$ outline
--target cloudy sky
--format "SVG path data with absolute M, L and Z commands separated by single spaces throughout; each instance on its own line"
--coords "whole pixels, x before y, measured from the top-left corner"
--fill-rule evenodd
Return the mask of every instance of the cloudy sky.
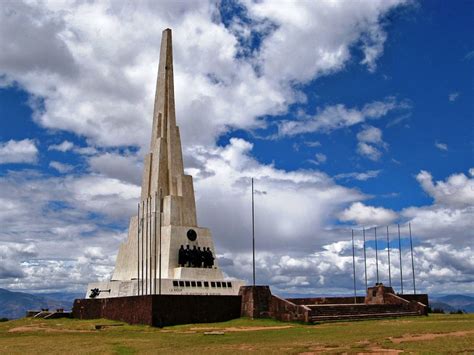
M 352 292 L 352 261 L 351 228 L 355 236 L 357 292 L 364 293 L 364 269 L 362 228 L 366 228 L 368 280 L 376 282 L 374 230 L 377 226 L 380 279 L 388 284 L 387 224 L 390 238 L 392 283 L 397 291 L 401 290 L 397 223 L 400 227 L 405 292 L 413 289 L 407 223 L 412 225 L 417 290 L 433 294 L 474 292 L 474 164 L 473 87 L 474 43 L 472 35 L 473 2 L 381 0 L 359 1 L 89 1 L 2 1 L 0 11 L 0 287 L 31 292 L 62 291 L 85 292 L 86 283 L 110 277 L 119 245 L 126 237 L 128 221 L 138 202 L 143 157 L 148 149 L 161 31 L 169 26 L 173 31 L 177 120 L 181 130 L 186 171 L 194 177 L 199 224 L 211 229 L 225 275 L 251 281 L 251 241 L 250 178 L 255 177 L 257 272 L 257 283 L 270 285 L 276 294 L 342 294 Z

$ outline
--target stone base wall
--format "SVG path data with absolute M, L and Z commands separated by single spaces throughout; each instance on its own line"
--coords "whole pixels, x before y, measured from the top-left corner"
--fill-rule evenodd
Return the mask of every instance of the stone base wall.
M 329 317 L 354 318 L 358 315 L 373 313 L 381 317 L 383 313 L 406 312 L 415 312 L 420 315 L 426 314 L 427 305 L 419 300 L 427 300 L 427 295 L 394 295 L 389 288 L 379 285 L 369 289 L 366 306 L 363 297 L 357 297 L 357 304 L 354 304 L 354 297 L 332 297 L 283 299 L 271 294 L 269 286 L 241 286 L 238 296 L 166 295 L 157 295 L 86 299 L 79 299 L 75 300 L 72 313 L 74 318 L 85 319 L 94 319 L 105 318 L 135 324 L 144 324 L 152 326 L 164 326 L 180 324 L 220 322 L 238 318 L 242 316 L 252 318 L 271 318 L 284 321 L 314 322 L 316 318 Z
M 76 299 L 73 308 L 73 317 L 80 319 L 96 319 L 103 318 L 125 322 L 131 324 L 143 324 L 153 326 L 165 326 L 181 324 L 217 322 L 226 321 L 240 317 L 241 307 L 241 296 L 204 296 L 182 295 L 149 295 L 147 296 L 136 296 L 101 299 Z

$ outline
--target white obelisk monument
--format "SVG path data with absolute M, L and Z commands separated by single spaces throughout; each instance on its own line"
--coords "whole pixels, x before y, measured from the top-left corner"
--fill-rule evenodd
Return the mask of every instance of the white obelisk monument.
M 192 175 L 185 175 L 184 171 L 179 128 L 176 124 L 173 75 L 172 36 L 170 29 L 163 30 L 154 108 L 150 151 L 145 157 L 140 202 L 137 209 L 137 214 L 130 219 L 127 241 L 120 246 L 113 275 L 110 281 L 92 283 L 88 285 L 86 298 L 94 297 L 99 298 L 155 294 L 231 295 L 237 295 L 244 282 L 239 280 L 226 280 L 218 266 L 213 240 L 209 229 L 198 227 Z M 179 250 L 182 246 L 186 249 L 189 245 L 190 254 L 212 256 L 213 264 L 186 262 L 185 266 L 179 264 Z

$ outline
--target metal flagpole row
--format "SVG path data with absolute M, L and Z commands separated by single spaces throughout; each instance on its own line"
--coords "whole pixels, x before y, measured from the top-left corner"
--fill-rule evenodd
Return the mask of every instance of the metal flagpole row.
M 400 269 L 400 284 L 401 294 L 404 294 L 403 281 L 403 269 L 401 235 L 400 228 L 400 224 L 397 224 L 398 234 L 399 259 Z M 411 261 L 413 285 L 413 293 L 416 294 L 416 281 L 414 261 L 413 240 L 412 236 L 411 223 L 408 223 L 409 234 L 411 254 Z M 392 287 L 391 257 L 390 238 L 389 226 L 386 226 L 387 253 L 388 269 L 388 276 L 389 286 Z M 366 243 L 366 232 L 365 227 L 362 228 L 363 242 L 364 264 L 365 287 L 368 288 L 367 260 Z M 377 284 L 380 283 L 378 259 L 378 250 L 377 227 L 374 227 L 375 256 L 376 262 L 376 280 Z M 355 252 L 354 231 L 352 228 L 351 232 L 353 259 L 354 289 L 354 294 L 356 295 L 355 257 Z
M 161 294 L 162 273 L 161 270 L 162 252 L 161 247 L 162 243 L 161 228 L 161 190 L 159 195 L 155 193 L 153 204 L 153 196 L 148 197 L 137 205 L 137 295 L 157 294 L 157 289 L 156 280 L 159 278 L 158 293 Z M 157 278 L 157 266 L 159 270 L 159 274 Z M 159 246 L 156 245 L 159 239 Z

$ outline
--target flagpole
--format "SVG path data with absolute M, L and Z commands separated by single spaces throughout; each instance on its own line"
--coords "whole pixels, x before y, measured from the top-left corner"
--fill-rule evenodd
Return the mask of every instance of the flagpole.
M 377 235 L 377 231 L 376 226 L 374 230 L 375 239 L 375 243 L 376 261 L 376 275 L 377 285 L 379 282 L 379 278 L 378 261 L 378 252 Z
M 357 303 L 356 284 L 356 280 L 355 265 L 355 257 L 354 238 L 354 232 L 352 228 L 351 232 L 352 240 L 352 247 L 353 265 L 353 274 L 354 292 L 354 303 Z
M 155 202 L 154 221 L 154 242 L 153 240 L 154 248 L 154 266 L 153 289 L 153 294 L 156 294 L 156 290 L 157 266 L 157 194 L 155 191 Z
M 149 294 L 152 294 L 153 289 L 152 288 L 152 197 L 150 194 L 148 205 L 149 205 L 148 210 L 148 215 L 149 221 L 148 219 L 149 229 L 149 241 L 148 239 L 149 247 L 148 263 L 149 271 Z
M 144 215 L 145 219 L 144 223 L 145 223 L 145 270 L 145 293 L 143 294 L 147 295 L 148 293 L 148 243 L 148 232 L 149 234 L 148 225 L 148 197 L 146 198 L 145 209 L 145 213 Z
M 255 235 L 254 216 L 254 180 L 252 177 L 251 181 L 252 189 L 251 193 L 252 191 L 252 243 L 253 263 L 253 286 L 254 288 L 256 284 L 255 265 Z
M 145 221 L 144 216 L 145 206 L 145 202 L 144 200 L 140 202 L 141 206 L 141 210 L 142 212 L 140 224 L 141 224 L 141 261 L 141 291 L 141 295 L 144 295 L 144 282 L 145 276 L 144 272 L 145 270 L 144 265 L 144 261 L 145 241 L 145 237 L 144 233 L 145 229 Z
M 363 229 L 363 234 L 364 252 L 364 261 L 365 279 L 365 284 L 366 292 L 368 288 L 367 271 L 366 254 L 366 241 L 365 230 L 365 226 Z
M 401 289 L 401 294 L 403 294 L 403 280 L 402 263 L 402 254 L 401 241 L 400 230 L 400 226 L 398 223 L 398 230 L 399 248 L 399 253 L 400 271 Z
M 158 211 L 159 231 L 159 293 L 161 296 L 162 288 L 162 242 L 161 221 L 161 205 L 162 201 L 161 200 L 162 192 L 160 188 L 159 195 L 159 202 L 158 207 L 159 205 Z
M 387 244 L 388 262 L 388 266 L 389 280 L 389 284 L 390 288 L 392 286 L 391 281 L 391 273 L 390 256 L 390 245 L 389 232 L 389 228 L 387 224 Z
M 137 295 L 140 295 L 140 203 L 138 204 L 137 221 Z
M 411 223 L 409 223 L 409 234 L 410 238 L 411 256 L 412 266 L 413 284 L 414 294 L 416 294 L 415 274 L 414 265 L 413 247 L 412 238 L 411 227 Z

